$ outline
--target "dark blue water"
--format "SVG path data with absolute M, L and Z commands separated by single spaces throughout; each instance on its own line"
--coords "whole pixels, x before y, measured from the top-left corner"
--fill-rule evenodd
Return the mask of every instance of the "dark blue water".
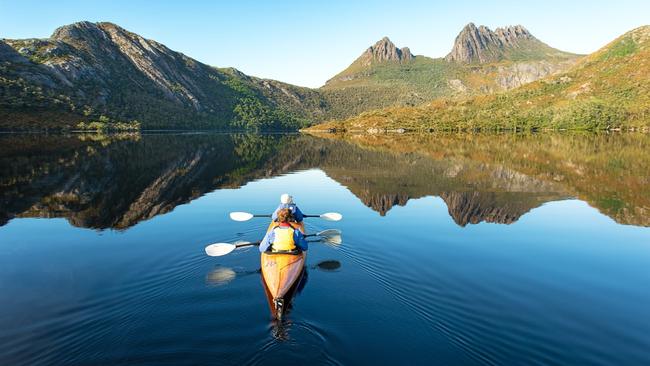
M 535 156 L 513 160 L 536 163 L 515 164 L 499 157 L 498 146 L 488 154 L 484 144 L 454 145 L 456 137 L 445 137 L 448 155 L 425 151 L 391 151 L 366 144 L 294 135 L 249 136 L 196 134 L 128 136 L 90 139 L 77 136 L 0 136 L 0 200 L 0 365 L 200 364 L 364 364 L 533 365 L 537 364 L 650 365 L 650 229 L 648 225 L 647 170 L 629 171 L 626 162 L 603 160 L 601 151 L 620 160 L 647 146 L 647 137 L 604 137 L 600 136 L 530 137 L 512 143 L 512 153 L 536 144 Z M 345 216 L 339 223 L 306 218 L 308 232 L 334 228 L 343 230 L 342 244 L 312 243 L 307 258 L 306 275 L 284 321 L 274 321 L 264 293 L 257 249 L 242 249 L 220 258 L 207 257 L 203 249 L 208 243 L 260 239 L 268 223 L 264 218 L 241 223 L 229 220 L 228 211 L 271 212 L 283 192 L 290 192 L 305 213 L 340 212 Z M 563 171 L 548 158 L 558 151 L 571 151 L 570 170 Z M 633 163 L 643 168 L 650 157 L 641 155 Z M 288 145 L 304 147 L 302 153 L 277 148 Z M 579 140 L 586 148 L 573 150 Z

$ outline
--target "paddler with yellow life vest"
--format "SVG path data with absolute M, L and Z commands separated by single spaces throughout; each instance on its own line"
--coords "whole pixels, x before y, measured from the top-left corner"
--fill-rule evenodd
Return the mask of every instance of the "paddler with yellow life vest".
M 304 251 L 308 250 L 308 244 L 303 234 L 299 228 L 299 225 L 292 221 L 292 212 L 287 208 L 283 208 L 278 211 L 277 216 L 277 220 L 267 232 L 259 247 L 260 252 L 264 252 L 268 250 L 272 252 L 282 252 L 293 251 L 297 249 Z

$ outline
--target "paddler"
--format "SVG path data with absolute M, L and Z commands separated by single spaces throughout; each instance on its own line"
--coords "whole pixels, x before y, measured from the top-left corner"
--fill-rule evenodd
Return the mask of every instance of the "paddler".
M 294 202 L 292 196 L 286 193 L 281 195 L 280 200 L 280 205 L 276 209 L 272 215 L 273 221 L 277 221 L 278 212 L 282 209 L 289 209 L 290 213 L 292 214 L 293 218 L 296 223 L 301 224 L 303 220 L 303 214 L 298 207 Z
M 270 229 L 268 230 L 259 247 L 260 252 L 264 252 L 270 249 L 271 252 L 281 252 L 292 251 L 298 249 L 305 251 L 308 249 L 308 244 L 303 234 L 299 228 L 299 225 L 292 222 L 292 212 L 287 208 L 282 208 L 277 213 L 277 217 L 276 221 Z

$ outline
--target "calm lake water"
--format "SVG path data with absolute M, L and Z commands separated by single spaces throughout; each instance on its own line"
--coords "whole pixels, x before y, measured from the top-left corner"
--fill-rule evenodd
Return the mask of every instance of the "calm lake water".
M 0 135 L 0 365 L 207 364 L 413 364 L 478 365 L 649 365 L 650 357 L 650 136 L 641 135 L 463 135 L 315 137 L 302 135 L 159 134 L 155 135 L 94 136 Z M 307 258 L 306 271 L 286 319 L 274 321 L 264 293 L 257 249 L 243 249 L 219 258 L 205 256 L 204 247 L 211 242 L 259 241 L 268 222 L 261 218 L 242 223 L 228 220 L 230 210 L 269 214 L 284 191 L 292 194 L 305 213 L 341 212 L 345 217 L 340 223 L 306 218 L 308 232 L 334 228 L 343 230 L 342 244 L 311 243 Z

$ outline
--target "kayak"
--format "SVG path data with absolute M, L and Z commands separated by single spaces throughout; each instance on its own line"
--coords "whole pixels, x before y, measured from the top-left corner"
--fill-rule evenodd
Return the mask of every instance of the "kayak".
M 277 253 L 271 252 L 267 252 L 261 253 L 261 270 L 263 279 L 272 311 L 277 319 L 281 319 L 290 299 L 291 295 L 290 291 L 299 280 L 303 272 L 306 255 L 303 251 L 297 250 L 297 251 Z M 269 226 L 269 230 L 273 227 L 273 223 Z

